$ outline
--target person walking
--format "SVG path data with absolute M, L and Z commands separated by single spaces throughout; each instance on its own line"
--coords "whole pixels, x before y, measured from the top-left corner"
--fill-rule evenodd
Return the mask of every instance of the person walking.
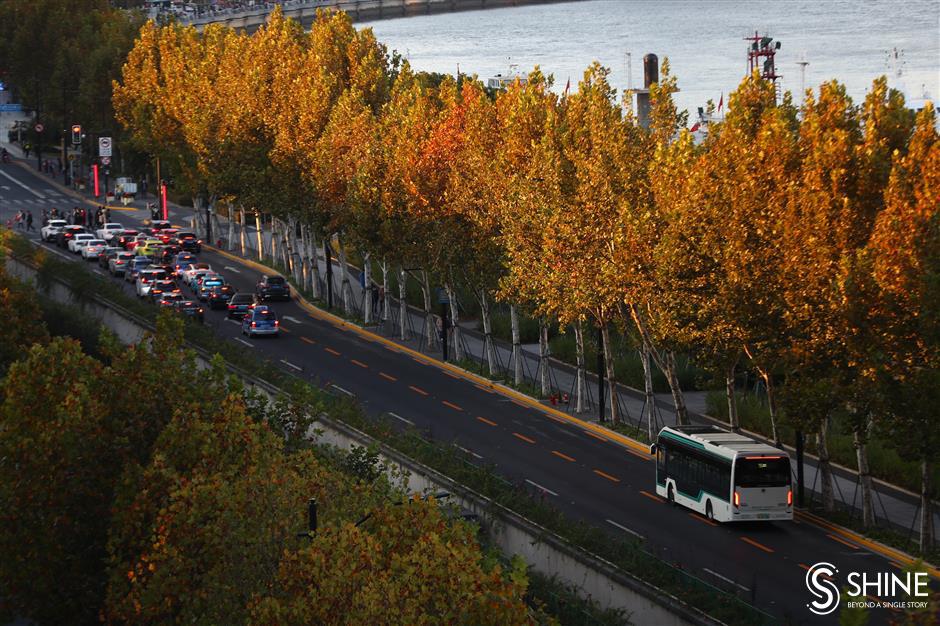
M 31 144 L 27 142 L 23 146 L 24 153 L 26 158 L 28 159 L 30 155 L 31 148 Z
M 26 216 L 26 230 L 27 232 L 35 230 L 33 226 L 33 215 L 31 211 L 27 211 Z

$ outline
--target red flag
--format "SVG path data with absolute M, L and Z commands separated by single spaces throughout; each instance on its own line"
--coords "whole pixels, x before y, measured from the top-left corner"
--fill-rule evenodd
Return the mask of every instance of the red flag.
M 723 106 L 723 92 L 722 92 L 718 106 L 718 111 L 722 111 L 721 110 Z
M 700 124 L 701 123 L 697 122 L 691 127 L 690 132 L 694 132 L 696 131 L 700 128 Z
M 570 88 L 570 76 L 567 81 L 566 86 L 564 92 L 564 96 L 566 96 L 569 94 Z

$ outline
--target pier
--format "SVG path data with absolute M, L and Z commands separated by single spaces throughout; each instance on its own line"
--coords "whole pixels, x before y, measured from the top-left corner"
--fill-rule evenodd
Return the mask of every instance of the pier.
M 467 11 L 577 1 L 573 0 L 289 0 L 280 5 L 285 16 L 300 22 L 305 29 L 309 29 L 315 18 L 317 9 L 329 9 L 345 11 L 356 22 L 360 22 L 452 12 Z M 221 12 L 180 20 L 186 24 L 193 25 L 198 30 L 210 23 L 219 23 L 238 30 L 252 32 L 265 22 L 272 7 L 262 7 L 229 12 Z

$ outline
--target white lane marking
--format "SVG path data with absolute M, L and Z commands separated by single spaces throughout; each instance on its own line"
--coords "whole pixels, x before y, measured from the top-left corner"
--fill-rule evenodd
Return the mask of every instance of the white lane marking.
M 395 418 L 413 426 L 416 425 L 412 421 L 402 417 L 393 412 L 389 412 L 389 416 L 390 415 Z
M 255 346 L 251 343 L 239 337 L 235 337 L 234 339 L 239 342 L 249 347 L 253 347 Z
M 297 371 L 302 371 L 304 370 L 300 367 L 283 359 L 279 361 Z
M 240 270 L 230 266 L 224 266 L 224 269 L 231 271 L 235 273 L 241 273 Z
M 0 188 L 4 189 L 2 190 L 10 191 L 12 188 L 6 185 L 0 185 Z
M 56 191 L 52 189 L 44 189 L 43 191 L 48 194 L 54 196 L 59 196 L 62 194 L 60 194 Z
M 542 491 L 550 494 L 557 497 L 558 495 L 557 493 L 533 481 L 526 479 L 526 482 L 534 486 Z
M 338 391 L 347 395 L 351 397 L 355 397 L 355 395 L 351 392 L 335 384 L 331 384 L 331 387 L 335 388 Z
M 242 323 L 240 321 L 230 318 L 226 318 L 226 321 L 237 325 L 241 326 Z
M 45 200 L 45 196 L 42 194 L 34 190 L 33 189 L 17 179 L 11 176 L 3 170 L 0 170 L 0 175 L 2 175 L 17 185 L 28 191 L 37 197 L 41 199 Z
M 614 521 L 609 519 L 605 520 L 610 524 L 625 532 L 626 532 L 636 537 L 641 540 L 645 539 L 642 535 Z
M 751 590 L 749 588 L 739 584 L 732 580 L 708 568 L 701 568 L 705 571 L 720 579 L 741 589 L 747 592 Z
M 286 316 L 282 316 L 283 318 L 284 319 L 296 324 L 300 324 L 303 323 L 299 320 L 293 317 L 285 315 Z
M 480 455 L 462 446 L 457 445 L 457 447 L 466 453 L 467 453 L 473 456 L 478 459 L 484 458 Z

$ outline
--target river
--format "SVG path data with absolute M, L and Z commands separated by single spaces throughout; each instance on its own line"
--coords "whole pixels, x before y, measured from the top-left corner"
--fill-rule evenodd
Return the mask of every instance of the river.
M 935 101 L 940 94 L 940 0 L 871 1 L 797 0 L 764 1 L 716 0 L 589 0 L 574 2 L 384 20 L 357 25 L 372 27 L 380 40 L 406 57 L 415 69 L 451 73 L 474 73 L 483 78 L 506 72 L 511 62 L 525 73 L 536 65 L 555 76 L 555 89 L 561 91 L 570 77 L 573 91 L 586 68 L 594 59 L 611 69 L 610 83 L 619 90 L 627 88 L 627 54 L 632 57 L 633 86 L 642 86 L 642 56 L 649 52 L 668 58 L 681 90 L 675 99 L 680 108 L 693 111 L 711 98 L 716 104 L 723 95 L 725 102 L 746 72 L 746 36 L 757 30 L 782 42 L 776 58 L 781 87 L 797 94 L 801 87 L 800 59 L 806 58 L 805 83 L 808 88 L 834 78 L 844 83 L 853 99 L 860 103 L 875 77 L 901 69 L 902 77 L 890 81 L 910 95 L 920 95 L 925 88 Z M 888 54 L 898 48 L 900 62 L 888 63 Z

